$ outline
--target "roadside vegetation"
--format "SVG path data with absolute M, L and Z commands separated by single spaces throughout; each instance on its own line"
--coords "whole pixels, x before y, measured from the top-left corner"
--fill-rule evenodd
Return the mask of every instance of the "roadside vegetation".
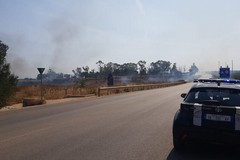
M 94 79 L 98 80 L 107 79 L 110 73 L 116 78 L 125 77 L 121 79 L 132 77 L 129 82 L 134 82 L 134 79 L 142 80 L 142 82 L 154 82 L 166 81 L 172 79 L 183 79 L 195 75 L 198 71 L 198 67 L 193 63 L 188 70 L 184 67 L 177 67 L 177 64 L 162 60 L 158 60 L 155 62 L 151 62 L 150 65 L 147 65 L 147 61 L 141 60 L 136 63 L 126 63 L 120 64 L 111 62 L 105 63 L 100 60 L 96 63 L 98 66 L 98 71 L 89 68 L 88 66 L 78 67 L 72 71 L 72 75 L 69 74 L 59 73 L 51 69 L 42 75 L 43 79 L 48 82 L 52 81 L 55 83 L 64 83 L 71 82 L 71 80 L 80 81 L 88 79 Z M 37 76 L 37 80 L 40 80 L 41 77 L 40 74 Z M 79 83 L 81 82 L 76 82 Z
M 7 50 L 9 49 L 8 46 L 0 41 L 0 108 L 1 108 L 6 105 L 8 101 L 14 94 L 16 85 L 17 85 L 17 81 L 18 81 L 16 76 L 10 72 L 10 64 L 6 62 L 6 60 Z
M 151 62 L 149 66 L 145 60 L 141 60 L 136 63 L 126 63 L 120 64 L 111 62 L 105 63 L 100 60 L 95 64 L 98 66 L 98 70 L 90 69 L 88 66 L 78 67 L 72 70 L 72 74 L 57 73 L 56 71 L 49 69 L 44 73 L 42 74 L 43 82 L 43 90 L 44 100 L 55 99 L 60 99 L 66 97 L 75 97 L 91 95 L 97 95 L 98 87 L 115 86 L 138 85 L 145 84 L 153 84 L 175 82 L 181 80 L 188 80 L 189 78 L 193 79 L 198 70 L 197 66 L 193 63 L 189 69 L 185 67 L 177 67 L 177 64 L 162 60 L 158 60 L 155 62 Z M 14 75 L 10 73 L 10 64 L 6 62 L 6 58 L 8 47 L 0 41 L 0 87 L 0 108 L 7 105 L 11 105 L 17 103 L 22 103 L 25 98 L 39 99 L 41 94 L 40 82 L 41 78 L 40 73 L 34 78 L 19 79 Z M 123 91 L 117 90 L 113 92 L 119 93 Z M 129 92 L 126 88 L 124 92 Z M 140 88 L 135 90 L 142 90 Z

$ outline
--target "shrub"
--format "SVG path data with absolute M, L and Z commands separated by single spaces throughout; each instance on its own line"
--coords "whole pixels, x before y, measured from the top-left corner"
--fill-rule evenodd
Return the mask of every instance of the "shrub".
M 8 46 L 4 44 L 0 41 L 0 108 L 1 108 L 7 104 L 7 102 L 9 99 L 14 93 L 15 88 L 17 84 L 17 78 L 15 75 L 11 74 L 10 69 L 10 63 L 9 65 L 6 61 L 6 57 L 8 48 Z

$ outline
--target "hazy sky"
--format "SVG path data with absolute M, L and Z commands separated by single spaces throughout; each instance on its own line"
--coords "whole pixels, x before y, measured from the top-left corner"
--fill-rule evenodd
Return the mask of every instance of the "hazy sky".
M 159 60 L 164 60 L 176 63 L 178 67 L 184 67 L 189 68 L 194 61 L 201 71 L 217 70 L 219 64 L 223 66 L 227 65 L 231 66 L 232 59 L 234 63 L 234 69 L 240 69 L 240 0 L 168 0 L 170 1 L 162 0 L 0 0 L 0 40 L 5 43 L 10 47 L 7 59 L 11 64 L 13 72 L 21 78 L 28 77 L 34 77 L 38 74 L 37 67 L 51 68 L 57 72 L 71 73 L 72 69 L 88 65 L 91 68 L 97 68 L 96 61 L 101 60 L 106 63 L 109 62 L 119 63 L 132 62 L 136 63 L 140 60 L 145 60 L 149 63 Z

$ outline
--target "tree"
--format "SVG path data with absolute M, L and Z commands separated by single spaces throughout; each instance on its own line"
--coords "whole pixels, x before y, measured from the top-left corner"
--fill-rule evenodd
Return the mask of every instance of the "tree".
M 172 73 L 176 72 L 177 70 L 177 68 L 176 63 L 174 63 L 170 71 Z
M 54 81 L 52 80 L 57 79 L 58 75 L 53 69 L 49 69 L 46 75 L 47 75 L 47 79 L 50 81 Z
M 0 85 L 0 108 L 6 105 L 9 99 L 14 93 L 14 91 L 18 81 L 18 78 L 13 74 L 11 74 L 10 69 L 10 64 L 6 62 L 7 49 L 8 51 L 9 47 L 5 44 L 1 42 L 3 41 L 0 41 Z
M 111 73 L 113 72 L 113 68 L 114 64 L 112 62 L 108 62 L 107 65 L 106 63 L 102 69 L 102 74 L 106 77 Z
M 137 63 L 139 67 L 139 73 L 142 77 L 142 75 L 146 75 L 146 71 L 147 71 L 145 64 L 146 66 L 146 61 L 143 61 L 141 60 Z
M 69 74 L 64 74 L 64 76 L 63 74 L 64 78 L 69 79 L 71 78 L 71 75 Z
M 77 78 L 81 78 L 82 72 L 82 68 L 78 67 L 74 70 L 71 71 L 74 73 L 74 77 Z
M 120 72 L 122 73 L 119 73 L 123 76 L 134 76 L 138 74 L 137 68 L 138 70 L 137 64 L 133 63 L 125 63 L 121 65 L 120 68 Z
M 170 71 L 171 67 L 170 68 L 171 64 L 169 61 L 158 60 L 157 62 L 152 62 L 150 65 L 149 71 L 148 69 L 149 74 L 154 75 L 159 75 L 157 74 L 161 75 L 165 73 L 168 73 Z
M 86 78 L 89 76 L 89 66 L 85 66 L 87 67 L 82 67 L 83 72 L 82 73 L 83 77 Z
M 121 71 L 120 70 L 121 65 L 117 63 L 113 63 L 113 74 L 117 76 L 119 76 Z
M 174 63 L 170 71 L 171 75 L 175 78 L 181 78 L 182 76 L 182 72 L 177 69 L 177 67 L 176 63 Z
M 103 67 L 102 65 L 104 65 L 104 62 L 100 60 L 97 62 L 95 63 L 98 64 L 99 68 L 99 72 L 101 75 Z
M 191 75 L 192 75 L 196 74 L 199 70 L 195 64 L 194 62 L 193 64 L 190 68 L 189 71 Z
M 89 77 L 94 78 L 95 78 L 95 70 L 93 68 L 89 73 Z

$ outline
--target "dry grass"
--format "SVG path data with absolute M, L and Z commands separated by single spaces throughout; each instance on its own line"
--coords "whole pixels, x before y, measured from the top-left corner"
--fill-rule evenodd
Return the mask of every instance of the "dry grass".
M 62 99 L 66 97 L 74 97 L 85 96 L 91 94 L 97 95 L 97 88 L 100 87 L 105 87 L 107 86 L 105 81 L 100 81 L 96 82 L 95 80 L 91 81 L 91 80 L 86 82 L 85 87 L 80 88 L 80 87 L 75 85 L 69 86 L 63 86 L 47 85 L 43 85 L 43 96 L 44 100 L 51 100 Z M 40 99 L 41 97 L 41 89 L 40 85 L 34 85 L 30 86 L 26 86 L 18 87 L 17 86 L 15 94 L 10 100 L 7 105 L 11 105 L 24 102 L 23 101 L 23 99 Z M 110 91 L 101 91 L 101 95 L 116 94 L 122 93 L 125 92 L 131 92 L 140 90 L 144 90 L 147 88 L 138 87 L 140 88 L 136 87 L 131 89 L 129 88 L 112 90 Z M 122 86 L 137 85 L 140 83 L 126 83 L 122 84 L 122 83 L 116 81 L 115 85 L 113 86 Z
M 62 99 L 62 98 L 74 96 L 84 96 L 90 94 L 96 94 L 96 88 L 94 87 L 89 87 L 79 88 L 75 86 L 43 86 L 43 98 L 46 100 Z M 38 85 L 34 85 L 36 86 L 31 86 L 17 87 L 16 90 L 15 94 L 10 100 L 8 104 L 9 105 L 15 104 L 18 103 L 22 103 L 23 99 L 29 98 L 40 99 L 41 95 L 41 87 Z
M 75 85 L 67 86 L 46 85 L 43 85 L 43 95 L 45 100 L 50 100 L 61 99 L 66 97 L 70 97 L 83 96 L 91 94 L 97 94 L 97 88 L 100 87 L 106 87 L 106 80 L 87 80 L 85 83 L 85 87 L 81 88 Z M 15 94 L 10 100 L 7 105 L 11 105 L 24 102 L 23 101 L 23 99 L 29 98 L 36 99 L 40 99 L 41 97 L 41 90 L 40 85 L 33 85 L 29 86 L 25 86 L 17 87 L 16 90 Z M 119 85 L 123 85 L 119 82 L 115 82 L 115 86 Z M 133 85 L 131 84 L 124 84 L 127 85 Z

